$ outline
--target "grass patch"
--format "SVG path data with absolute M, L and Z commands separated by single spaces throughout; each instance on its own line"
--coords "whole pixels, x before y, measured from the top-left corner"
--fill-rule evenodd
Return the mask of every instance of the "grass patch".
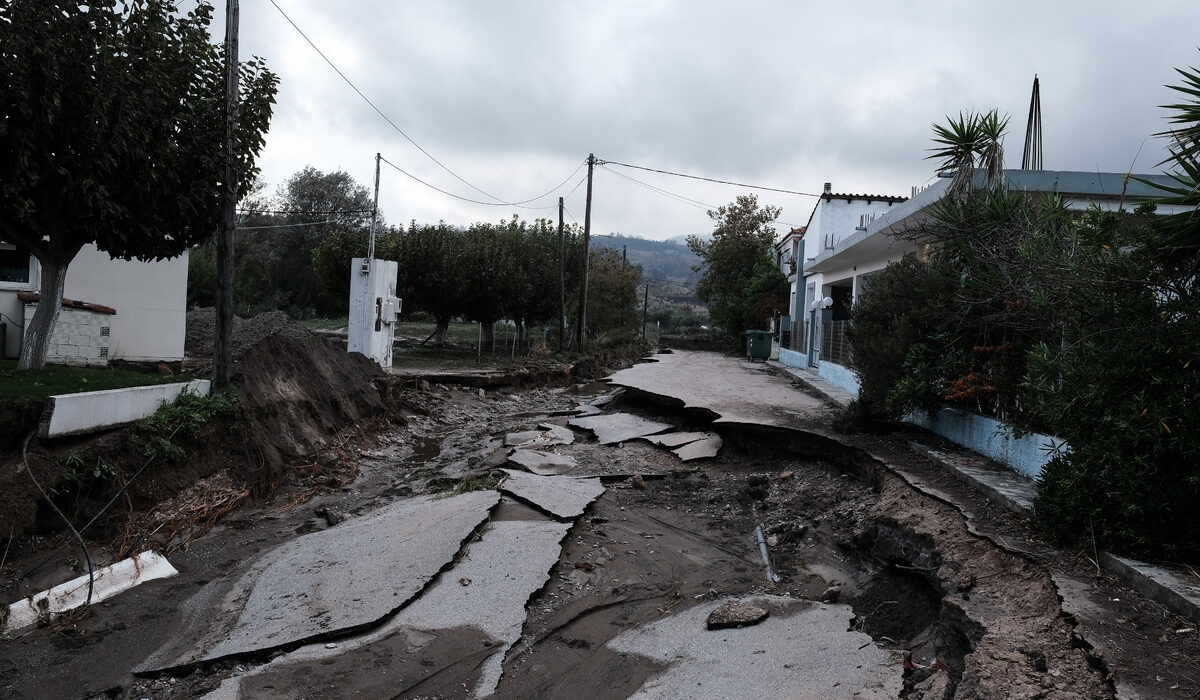
M 494 490 L 500 482 L 499 477 L 488 474 L 476 476 L 466 477 L 453 484 L 434 484 L 442 488 L 436 488 L 435 501 L 474 491 Z
M 343 316 L 339 317 L 316 317 L 299 320 L 299 323 L 310 330 L 317 329 L 331 329 L 346 328 L 348 325 L 348 317 Z
M 169 375 L 153 374 L 121 369 L 49 366 L 39 370 L 17 371 L 15 359 L 0 361 L 0 399 L 21 398 L 41 399 L 53 395 L 75 393 L 189 381 L 192 377 L 181 375 Z

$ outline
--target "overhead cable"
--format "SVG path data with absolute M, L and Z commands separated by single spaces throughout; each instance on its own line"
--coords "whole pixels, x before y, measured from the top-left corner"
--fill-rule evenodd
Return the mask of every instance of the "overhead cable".
M 324 216 L 328 215 L 370 213 L 373 209 L 343 210 L 335 210 L 315 211 L 291 209 L 263 209 L 239 208 L 235 212 L 242 214 L 261 214 L 284 215 L 319 215 Z
M 757 185 L 736 182 L 680 173 L 659 169 L 606 160 L 597 159 L 597 164 L 609 164 L 668 175 L 716 183 L 774 192 L 820 198 L 821 194 L 810 193 Z
M 472 189 L 498 202 L 502 202 L 503 200 L 477 187 L 460 176 L 423 148 L 397 125 L 364 94 L 315 44 L 278 5 L 275 0 L 269 0 L 284 18 L 339 76 L 382 118 L 396 131 L 423 154 L 455 178 Z
M 658 193 L 694 207 L 709 210 L 715 210 L 717 207 L 668 191 L 609 168 L 602 164 L 601 168 L 612 174 Z

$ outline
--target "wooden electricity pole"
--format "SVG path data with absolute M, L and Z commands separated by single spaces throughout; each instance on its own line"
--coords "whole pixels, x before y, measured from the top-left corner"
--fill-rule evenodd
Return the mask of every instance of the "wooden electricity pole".
M 559 266 L 558 271 L 560 286 L 560 308 L 559 319 L 558 350 L 563 352 L 566 328 L 565 288 L 564 267 L 564 223 L 563 219 L 564 207 L 564 198 L 560 196 L 558 200 L 558 220 Z
M 643 312 L 642 335 L 642 340 L 645 341 L 647 320 L 648 300 L 648 282 L 644 288 Z
M 221 390 L 230 386 L 232 375 L 233 285 L 234 251 L 234 236 L 236 224 L 237 183 L 238 175 L 235 171 L 234 150 L 234 137 L 237 125 L 238 87 L 238 62 L 239 0 L 226 0 L 226 88 L 227 92 L 224 183 L 226 196 L 217 238 L 218 287 L 216 301 L 216 335 L 214 346 L 213 390 Z
M 593 171 L 595 160 L 594 154 L 589 154 L 587 161 L 588 168 L 584 228 L 583 237 L 583 258 L 581 266 L 580 299 L 578 314 L 578 324 L 576 329 L 578 350 L 582 352 L 585 346 L 586 327 L 586 313 L 588 282 L 590 230 L 590 217 L 592 201 L 592 191 Z

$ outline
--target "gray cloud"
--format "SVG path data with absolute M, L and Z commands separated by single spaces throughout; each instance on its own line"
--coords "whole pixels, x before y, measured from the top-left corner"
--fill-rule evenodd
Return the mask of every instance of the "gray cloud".
M 933 173 L 926 155 L 931 123 L 962 110 L 997 107 L 1012 116 L 1006 147 L 1010 166 L 1019 164 L 1032 76 L 1041 75 L 1046 167 L 1113 170 L 1150 170 L 1163 156 L 1162 144 L 1148 135 L 1165 128 L 1162 109 L 1176 66 L 1200 65 L 1193 29 L 1200 24 L 1200 5 L 1191 0 L 1165 0 L 1136 7 L 1113 1 L 1010 2 L 999 8 L 946 1 L 902 4 L 880 0 L 843 3 L 689 0 L 548 3 L 427 1 L 320 3 L 303 0 L 276 1 L 376 105 L 430 153 L 485 191 L 514 200 L 542 193 L 566 177 L 590 151 L 603 158 L 707 176 L 812 192 L 829 180 L 842 191 L 906 194 Z M 345 85 L 267 2 L 242 3 L 242 55 L 261 54 L 281 76 L 279 103 L 260 166 L 273 185 L 308 163 L 325 171 L 341 167 L 367 184 L 376 150 L 427 182 L 470 198 L 481 198 L 418 152 Z M 702 209 L 677 202 L 601 170 L 596 178 L 595 229 L 662 238 L 711 228 Z M 444 219 L 461 224 L 519 214 L 530 218 L 552 211 L 480 207 L 456 201 L 386 170 L 380 201 L 391 221 Z M 620 173 L 711 205 L 726 203 L 745 190 L 620 169 Z M 811 198 L 762 192 L 760 200 L 785 206 L 784 220 L 804 223 L 812 206 Z M 568 197 L 567 209 L 582 221 L 583 188 Z

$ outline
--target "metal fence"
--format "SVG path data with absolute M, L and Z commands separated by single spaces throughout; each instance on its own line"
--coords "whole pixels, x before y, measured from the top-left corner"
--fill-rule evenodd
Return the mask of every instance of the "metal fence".
M 827 361 L 848 367 L 851 366 L 851 348 L 848 333 L 849 321 L 825 321 L 822 328 L 822 337 L 821 360 Z

